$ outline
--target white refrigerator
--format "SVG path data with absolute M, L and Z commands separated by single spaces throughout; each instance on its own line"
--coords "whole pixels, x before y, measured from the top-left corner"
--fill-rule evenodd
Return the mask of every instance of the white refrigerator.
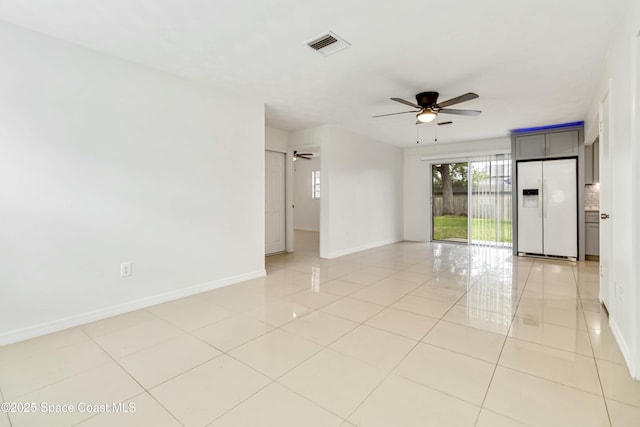
M 517 162 L 518 211 L 518 235 L 517 239 L 518 253 L 523 253 L 577 258 L 578 237 L 577 230 L 577 166 L 576 159 L 560 159 L 556 160 L 532 161 L 523 161 Z

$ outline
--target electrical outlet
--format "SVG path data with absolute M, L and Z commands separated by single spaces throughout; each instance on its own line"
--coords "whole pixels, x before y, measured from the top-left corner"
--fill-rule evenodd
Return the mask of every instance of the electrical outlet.
M 131 276 L 132 272 L 132 267 L 131 262 L 122 262 L 120 265 L 120 271 L 121 277 L 124 277 Z

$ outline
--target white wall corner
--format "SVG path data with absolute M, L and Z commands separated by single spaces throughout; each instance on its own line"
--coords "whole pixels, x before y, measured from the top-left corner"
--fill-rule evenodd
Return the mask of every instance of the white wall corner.
M 640 380 L 640 372 L 637 372 L 637 363 L 633 360 L 633 356 L 629 346 L 616 321 L 614 318 L 610 317 L 609 320 L 609 325 L 622 354 L 625 361 L 632 377 L 636 379 Z
M 340 250 L 329 253 L 321 256 L 323 258 L 332 259 L 355 253 L 384 246 L 396 243 L 403 241 L 400 239 L 392 239 L 388 240 L 382 241 L 355 247 Z

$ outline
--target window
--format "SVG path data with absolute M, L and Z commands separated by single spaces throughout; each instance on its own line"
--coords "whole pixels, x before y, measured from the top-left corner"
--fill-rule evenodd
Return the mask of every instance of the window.
M 320 171 L 312 171 L 312 181 L 311 179 L 312 187 L 312 199 L 319 199 L 320 197 Z

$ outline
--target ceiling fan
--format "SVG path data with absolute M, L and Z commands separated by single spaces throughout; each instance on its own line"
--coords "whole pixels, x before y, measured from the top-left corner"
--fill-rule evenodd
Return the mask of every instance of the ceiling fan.
M 313 158 L 314 154 L 315 153 L 299 153 L 298 151 L 294 151 L 293 154 L 293 158 L 294 162 L 297 158 L 305 159 L 306 160 L 310 160 Z
M 439 94 L 438 92 L 423 92 L 416 95 L 416 104 L 400 98 L 389 98 L 392 100 L 415 108 L 416 110 L 387 114 L 372 116 L 375 118 L 401 114 L 413 113 L 416 114 L 417 121 L 416 124 L 427 123 L 433 121 L 439 113 L 472 116 L 480 115 L 481 111 L 477 110 L 469 110 L 451 109 L 446 107 L 478 98 L 477 94 L 470 92 L 454 98 L 438 103 L 437 101 Z M 436 123 L 439 125 L 450 124 L 452 121 Z

